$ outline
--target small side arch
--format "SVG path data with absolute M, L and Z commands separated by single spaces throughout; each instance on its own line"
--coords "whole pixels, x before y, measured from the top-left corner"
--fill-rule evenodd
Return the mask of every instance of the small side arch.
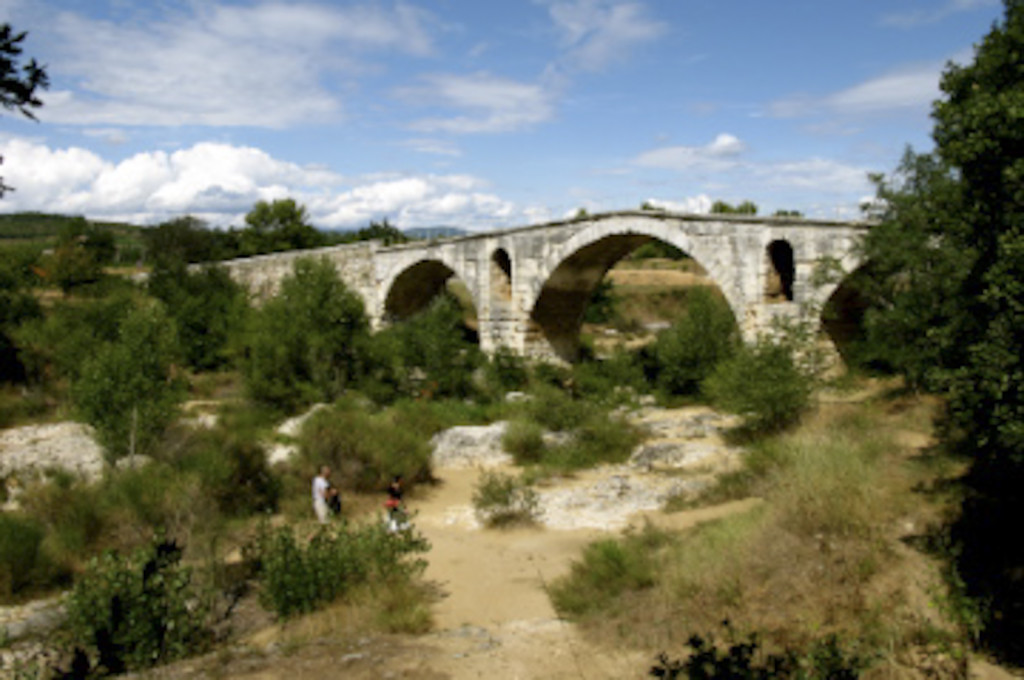
M 512 299 L 512 261 L 507 250 L 502 246 L 493 251 L 490 260 L 490 291 L 492 304 L 509 305 Z
M 764 301 L 769 303 L 782 302 L 792 302 L 794 298 L 793 286 L 795 279 L 795 264 L 793 247 L 788 240 L 778 239 L 770 242 L 766 249 L 767 270 L 765 280 Z

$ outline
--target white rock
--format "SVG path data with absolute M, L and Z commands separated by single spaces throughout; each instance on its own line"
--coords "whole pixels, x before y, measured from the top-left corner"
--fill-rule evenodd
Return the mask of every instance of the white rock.
M 51 469 L 63 470 L 93 481 L 101 478 L 104 466 L 103 451 L 94 439 L 92 430 L 89 426 L 72 422 L 63 422 L 52 424 L 19 427 L 0 432 L 0 477 L 28 474 L 38 476 Z
M 501 421 L 484 426 L 464 426 L 454 427 L 439 433 L 432 438 L 431 443 L 433 448 L 432 463 L 437 468 L 456 468 L 482 466 L 487 467 L 509 464 L 513 458 L 502 449 L 501 441 L 507 427 L 507 422 Z

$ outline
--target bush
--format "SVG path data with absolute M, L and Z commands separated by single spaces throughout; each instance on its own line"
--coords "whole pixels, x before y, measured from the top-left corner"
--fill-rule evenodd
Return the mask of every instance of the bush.
M 525 389 L 529 381 L 529 375 L 525 359 L 504 346 L 499 346 L 492 355 L 486 366 L 486 372 L 487 382 L 492 391 L 503 393 Z
M 440 295 L 434 299 L 426 310 L 379 333 L 374 337 L 375 355 L 373 369 L 377 383 L 391 384 L 399 395 L 420 398 L 466 398 L 474 395 L 476 390 L 473 381 L 474 371 L 484 363 L 484 357 L 477 345 L 468 340 L 461 306 L 452 295 Z
M 801 651 L 789 649 L 777 654 L 759 654 L 761 645 L 755 633 L 738 642 L 729 622 L 725 620 L 724 625 L 729 639 L 726 647 L 722 648 L 712 635 L 692 635 L 688 643 L 691 651 L 685 660 L 670 660 L 666 654 L 659 655 L 657 664 L 650 669 L 649 676 L 664 678 L 687 678 L 693 680 L 769 680 L 775 678 L 801 680 L 855 680 L 868 665 L 868 661 L 842 646 L 837 636 L 832 635 L 816 640 Z
M 103 344 L 117 341 L 122 321 L 136 305 L 136 295 L 125 292 L 120 292 L 107 298 L 95 300 L 60 301 L 53 305 L 44 318 L 36 319 L 22 325 L 14 331 L 14 337 L 19 348 L 19 355 L 31 377 L 41 381 L 44 377 L 77 379 L 87 360 L 95 355 Z
M 33 521 L 4 513 L 0 513 L 0 601 L 5 600 L 18 593 L 33 582 L 36 576 L 36 572 L 40 565 L 44 563 L 40 548 L 43 537 L 43 530 Z
M 484 524 L 492 527 L 534 523 L 539 517 L 538 497 L 536 492 L 521 479 L 498 472 L 485 471 L 473 492 L 472 502 L 478 519 Z
M 283 618 L 312 611 L 338 599 L 356 587 L 371 582 L 392 582 L 400 585 L 422 572 L 426 565 L 423 559 L 405 559 L 410 555 L 427 551 L 430 547 L 426 540 L 410 529 L 391 533 L 379 521 L 353 528 L 341 523 L 322 527 L 305 546 L 298 540 L 290 527 L 281 527 L 271 532 L 264 526 L 256 542 L 248 550 L 249 556 L 257 563 L 262 584 L 261 599 L 263 606 Z
M 82 554 L 96 543 L 104 529 L 104 515 L 102 507 L 104 496 L 98 485 L 91 485 L 65 477 L 58 477 L 48 483 L 30 486 L 20 500 L 25 511 L 45 529 L 45 546 L 56 563 L 67 566 L 73 563 L 75 557 Z
M 246 335 L 243 368 L 249 393 L 257 401 L 288 411 L 295 411 L 300 406 L 319 401 L 331 401 L 363 373 L 367 359 L 368 322 L 361 299 L 345 286 L 331 262 L 325 259 L 298 259 L 292 273 L 282 281 L 279 293 L 250 315 Z
M 548 461 L 560 467 L 573 468 L 591 467 L 600 464 L 625 462 L 641 439 L 639 431 L 624 419 L 604 413 L 600 413 L 591 418 L 574 431 L 572 439 L 561 446 L 552 447 L 547 457 Z
M 543 438 L 543 429 L 537 424 L 530 421 L 512 420 L 508 425 L 502 438 L 502 446 L 505 451 L 512 455 L 517 464 L 521 465 L 541 462 L 547 449 Z
M 188 270 L 183 259 L 169 263 L 159 259 L 147 282 L 150 294 L 164 302 L 171 316 L 176 321 L 184 357 L 190 366 L 199 370 L 215 369 L 229 363 L 229 344 L 241 330 L 246 306 L 246 298 L 241 286 L 233 281 L 224 268 L 208 266 L 193 272 Z
M 668 541 L 668 535 L 648 525 L 642 532 L 627 535 L 622 539 L 604 539 L 589 544 L 584 550 L 581 561 L 574 561 L 569 574 L 556 580 L 550 590 L 552 602 L 559 613 L 571 617 L 578 617 L 604 610 L 616 597 L 625 592 L 646 589 L 654 586 L 657 578 L 653 551 Z
M 545 385 L 540 385 L 533 390 L 533 398 L 524 404 L 525 411 L 532 420 L 550 431 L 568 431 L 580 426 L 595 414 L 598 409 L 594 404 L 586 401 L 573 399 L 571 395 L 556 387 Z
M 642 366 L 636 355 L 618 348 L 612 356 L 602 360 L 587 361 L 576 364 L 573 368 L 573 386 L 576 393 L 587 399 L 610 405 L 616 405 L 626 403 L 633 399 L 636 393 L 647 391 L 647 384 Z
M 397 413 L 368 414 L 363 409 L 342 405 L 318 411 L 304 425 L 300 438 L 300 453 L 310 471 L 326 463 L 335 473 L 334 480 L 340 487 L 363 492 L 383 491 L 393 475 L 403 475 L 408 488 L 431 479 L 430 450 L 427 437 L 404 424 Z
M 167 316 L 161 303 L 154 301 L 131 310 L 121 323 L 115 341 L 100 346 L 93 357 L 84 363 L 80 378 L 73 384 L 72 393 L 76 407 L 82 418 L 94 427 L 109 462 L 133 453 L 146 453 L 177 414 L 177 405 L 184 393 L 182 382 L 172 375 L 172 362 L 177 358 L 178 348 L 174 324 Z
M 222 429 L 196 431 L 185 444 L 185 448 L 172 463 L 185 473 L 193 473 L 198 476 L 204 495 L 214 501 L 221 512 L 229 516 L 243 516 L 259 512 L 272 512 L 276 510 L 281 491 L 281 481 L 270 468 L 263 447 L 251 433 L 239 433 Z
M 649 353 L 654 363 L 652 369 L 658 385 L 667 393 L 677 395 L 694 395 L 700 391 L 701 383 L 714 369 L 717 364 L 732 355 L 738 342 L 738 330 L 731 310 L 725 301 L 705 288 L 693 288 L 688 294 L 686 314 L 667 330 L 659 334 Z
M 794 349 L 787 344 L 762 338 L 755 344 L 742 347 L 734 357 L 720 364 L 704 383 L 704 389 L 714 404 L 743 416 L 747 427 L 755 431 L 765 432 L 780 430 L 796 422 L 809 406 L 814 384 L 813 374 L 799 365 L 794 355 Z
M 140 549 L 128 558 L 111 551 L 90 562 L 85 574 L 78 580 L 67 602 L 67 616 L 73 644 L 84 649 L 96 659 L 96 664 L 109 674 L 155 666 L 206 650 L 212 639 L 207 622 L 207 610 L 192 583 L 191 570 L 180 566 L 181 550 L 174 542 L 154 542 L 150 546 Z

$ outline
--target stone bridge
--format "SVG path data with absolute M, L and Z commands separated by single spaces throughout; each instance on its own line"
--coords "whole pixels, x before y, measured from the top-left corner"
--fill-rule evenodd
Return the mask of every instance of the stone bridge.
M 421 311 L 453 276 L 466 285 L 476 310 L 481 349 L 489 352 L 503 345 L 525 356 L 576 358 L 583 313 L 593 290 L 611 266 L 645 243 L 656 239 L 679 248 L 701 265 L 723 294 L 747 340 L 770 328 L 776 318 L 810 318 L 818 324 L 821 308 L 838 287 L 840 277 L 860 266 L 857 244 L 869 226 L 863 223 L 731 215 L 696 215 L 649 211 L 626 211 L 452 238 L 389 246 L 367 242 L 302 251 L 292 251 L 224 262 L 234 278 L 262 297 L 273 293 L 298 257 L 320 256 L 332 260 L 346 284 L 360 294 L 375 328 Z

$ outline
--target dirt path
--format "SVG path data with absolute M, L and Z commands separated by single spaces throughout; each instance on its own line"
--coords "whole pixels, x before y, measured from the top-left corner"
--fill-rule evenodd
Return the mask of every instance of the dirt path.
M 420 670 L 455 680 L 474 678 L 621 678 L 644 677 L 648 663 L 653 659 L 650 650 L 624 650 L 596 646 L 583 638 L 572 624 L 559 620 L 546 593 L 547 583 L 567 572 L 586 544 L 602 536 L 618 534 L 595 529 L 557 530 L 538 528 L 491 530 L 468 528 L 465 522 L 478 470 L 441 470 L 442 485 L 411 506 L 417 511 L 416 525 L 432 542 L 426 579 L 438 587 L 442 599 L 434 606 L 436 631 L 420 640 L 423 650 L 417 661 Z M 681 528 L 748 508 L 751 501 L 669 515 L 657 511 L 633 516 L 637 525 L 645 518 L 657 524 Z

